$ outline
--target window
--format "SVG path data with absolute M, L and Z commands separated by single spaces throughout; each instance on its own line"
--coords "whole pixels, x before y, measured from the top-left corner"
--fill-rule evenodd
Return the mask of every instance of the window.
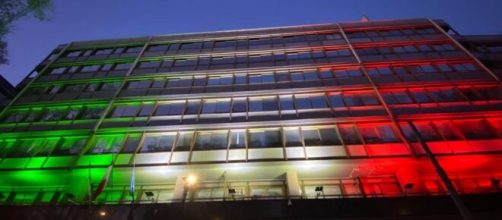
M 192 85 L 193 80 L 190 76 L 190 78 L 185 78 L 169 79 L 167 85 L 168 89 L 170 87 L 188 87 Z
M 132 46 L 134 47 L 129 47 L 126 49 L 126 53 L 139 53 L 142 49 L 142 47 L 140 46 Z
M 37 121 L 39 119 L 41 112 L 40 110 L 33 110 L 29 112 L 26 118 L 24 118 L 24 122 L 30 122 Z
M 420 123 L 414 123 L 416 128 L 417 128 L 418 132 L 419 133 L 421 138 L 425 141 L 435 141 L 440 140 L 442 139 L 438 133 L 436 131 L 432 125 L 433 124 L 427 123 L 422 123 L 418 122 Z
M 81 56 L 79 55 L 83 52 L 81 51 L 71 51 L 67 53 L 66 56 L 67 57 L 76 57 Z
M 412 89 L 411 94 L 417 103 L 424 103 L 431 102 L 431 100 L 423 90 L 413 90 Z
M 207 85 L 229 85 L 233 83 L 233 76 L 231 75 L 225 75 L 221 76 L 209 76 L 208 78 Z
M 82 115 L 82 118 L 85 119 L 96 119 L 100 118 L 101 115 L 104 109 L 105 108 L 99 107 L 87 107 Z
M 116 90 L 120 87 L 121 83 L 119 82 L 110 82 L 106 83 L 103 83 L 100 90 L 105 91 Z
M 90 85 L 89 83 L 85 89 L 85 92 L 93 92 L 97 91 L 100 84 L 98 83 L 91 83 Z
M 457 140 L 461 138 L 456 134 L 456 133 L 451 123 L 447 121 L 435 121 L 437 122 L 433 122 L 438 131 L 444 139 L 449 140 Z
M 244 98 L 235 98 L 233 99 L 232 112 L 237 113 L 242 112 L 246 112 L 247 110 L 247 100 Z
M 328 97 L 331 105 L 333 108 L 340 107 L 345 107 L 345 104 L 343 100 L 342 95 L 341 93 L 329 93 Z
M 249 136 L 248 143 L 249 148 L 263 148 L 276 147 L 280 147 L 282 146 L 281 141 L 282 143 L 281 138 L 280 131 L 277 129 L 257 130 L 259 129 L 251 129 L 250 128 L 248 138 Z
M 70 109 L 64 118 L 66 120 L 73 120 L 77 118 L 80 112 L 80 108 L 70 107 Z
M 297 127 L 293 128 L 284 128 L 284 130 L 285 146 L 289 147 L 294 146 L 302 146 L 302 145 L 299 128 Z
M 116 64 L 114 70 L 127 70 L 131 68 L 132 67 L 132 63 L 118 63 L 120 64 Z
M 147 50 L 150 51 L 165 51 L 167 50 L 169 45 L 151 45 L 153 46 L 149 46 Z
M 195 66 L 197 63 L 197 59 L 177 59 L 179 60 L 175 60 L 174 66 L 178 67 L 191 66 Z
M 194 147 L 194 150 L 200 150 L 221 149 L 226 149 L 227 147 L 227 132 L 228 131 L 225 130 L 221 131 L 216 131 L 204 132 L 206 131 L 197 132 L 197 136 Z
M 292 95 L 284 95 L 280 96 L 280 109 L 283 110 L 293 110 L 294 108 L 293 100 Z
M 134 153 L 136 150 L 139 144 L 141 139 L 141 135 L 137 134 L 131 134 L 129 135 L 128 135 L 127 139 L 124 144 L 124 146 L 121 152 L 124 153 Z
M 150 116 L 152 113 L 154 108 L 154 104 L 152 103 L 144 103 L 142 107 L 140 112 L 139 112 L 138 116 Z
M 230 148 L 243 148 L 247 147 L 245 145 L 245 130 L 232 130 L 230 133 Z
M 354 144 L 361 144 L 361 141 L 358 135 L 358 133 L 355 126 L 353 125 L 340 125 L 339 128 L 340 134 L 345 144 L 349 145 Z
M 324 128 L 306 127 L 302 127 L 303 136 L 305 144 L 305 146 L 311 146 L 332 145 L 339 145 L 341 144 L 340 139 L 336 132 L 336 128 Z
M 223 100 L 205 100 L 204 103 L 202 111 L 202 113 L 228 113 L 230 109 L 230 99 L 227 99 Z
M 60 68 L 55 68 L 50 71 L 50 74 L 55 75 L 61 74 L 64 73 L 67 68 L 65 67 L 58 67 Z
M 200 101 L 198 100 L 194 101 L 188 101 L 185 114 L 198 114 L 200 110 Z
M 391 104 L 401 104 L 412 103 L 413 101 L 406 91 L 394 91 L 390 92 L 383 92 L 383 94 L 382 94 L 386 103 Z
M 190 150 L 191 145 L 193 137 L 193 132 L 180 132 L 177 139 L 175 147 L 175 151 L 186 151 Z
M 113 65 L 114 64 L 106 64 L 102 65 L 102 66 L 100 70 L 101 71 L 107 71 L 111 70 L 111 69 Z
M 9 153 L 8 157 L 19 157 L 34 156 L 40 148 L 42 143 L 43 143 L 44 139 L 20 139 L 16 144 Z
M 185 43 L 181 44 L 181 50 L 185 50 L 200 49 L 202 47 L 202 43 L 200 42 L 196 42 L 194 43 Z
M 149 80 L 144 80 L 140 81 L 132 81 L 128 83 L 127 88 L 128 89 L 146 89 L 150 87 L 151 83 L 151 81 Z
M 171 103 L 165 103 L 159 104 L 156 111 L 154 115 L 156 116 L 169 115 L 180 115 L 182 114 L 184 110 L 185 102 L 173 102 Z
M 334 74 L 336 78 L 341 78 L 354 77 L 358 77 L 362 76 L 362 72 L 358 69 L 336 69 L 338 70 L 334 70 Z
M 80 152 L 84 147 L 87 141 L 87 137 L 64 137 L 62 143 L 53 151 L 51 155 L 57 156 L 66 155 L 76 155 L 80 153 Z
M 139 68 L 143 69 L 150 68 L 158 68 L 160 65 L 161 61 L 142 61 L 144 62 L 140 62 L 139 67 Z
M 249 77 L 249 82 L 250 84 L 267 83 L 274 83 L 274 75 L 272 74 L 250 74 Z
M 174 141 L 176 138 L 176 133 L 166 133 L 166 134 L 147 136 L 144 138 L 143 143 L 140 150 L 141 153 L 152 152 L 162 152 L 171 151 Z
M 10 112 L 10 113 L 4 120 L 5 123 L 13 123 L 22 122 L 24 118 L 27 114 L 29 112 L 25 111 L 17 111 L 15 112 Z
M 250 98 L 249 105 L 249 110 L 250 112 L 265 111 L 272 111 L 277 110 L 277 105 L 276 98 L 274 97 L 266 97 L 260 98 L 262 97 L 258 98 Z
M 497 136 L 493 133 L 492 129 L 485 120 L 471 120 L 469 121 L 456 121 L 454 122 L 462 134 L 468 139 L 491 139 L 496 137 Z
M 373 125 L 371 126 L 360 126 L 359 129 L 361 135 L 365 141 L 366 144 L 385 143 L 391 142 L 395 142 L 399 141 L 390 125 Z
M 96 50 L 95 55 L 107 55 L 112 53 L 113 49 L 107 48 L 105 49 L 100 49 Z
M 431 90 L 429 91 L 429 95 L 437 101 L 441 102 L 442 101 L 464 101 L 465 99 L 458 91 L 456 88 L 450 88 L 446 89 L 441 89 Z
M 362 106 L 363 104 L 363 103 L 360 96 L 357 94 L 345 94 L 344 93 L 343 98 L 347 106 Z
M 311 57 L 310 52 L 287 52 L 286 55 L 287 59 L 290 60 L 296 60 L 307 59 L 311 59 Z
M 66 109 L 48 109 L 42 117 L 41 120 L 44 121 L 54 121 L 61 120 L 66 112 Z
M 136 116 L 136 115 L 138 111 L 139 105 L 127 105 L 125 106 L 116 106 L 113 111 L 111 117 L 132 117 Z
M 80 72 L 93 72 L 98 71 L 98 70 L 100 66 L 101 65 L 92 65 L 90 66 L 84 66 L 81 70 Z
M 44 142 L 40 147 L 39 145 L 39 150 L 36 154 L 36 156 L 48 156 L 52 151 L 60 142 L 60 140 L 63 138 L 57 137 L 53 138 L 46 138 Z
M 333 75 L 331 70 L 323 70 L 322 72 L 321 70 L 319 74 L 321 79 L 333 78 Z
M 296 105 L 297 109 L 307 109 L 322 108 L 326 108 L 327 106 L 324 95 L 312 95 L 314 96 L 302 97 L 295 96 Z
M 96 139 L 94 143 L 94 147 L 92 149 L 90 153 L 94 154 L 111 153 L 117 153 L 119 152 L 122 145 L 124 139 L 123 135 L 116 135 L 114 136 L 100 136 L 96 137 Z

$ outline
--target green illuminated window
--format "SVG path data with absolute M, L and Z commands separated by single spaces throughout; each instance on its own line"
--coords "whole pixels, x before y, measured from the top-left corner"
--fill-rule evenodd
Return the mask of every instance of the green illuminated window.
M 97 136 L 94 142 L 94 145 L 90 152 L 90 153 L 94 154 L 111 153 L 118 153 L 120 150 L 124 139 L 124 135 L 115 135 L 111 136 Z
M 57 155 L 55 156 L 66 155 L 76 155 L 80 153 L 84 147 L 87 141 L 87 137 L 65 137 L 61 138 L 64 139 L 58 145 L 51 155 Z

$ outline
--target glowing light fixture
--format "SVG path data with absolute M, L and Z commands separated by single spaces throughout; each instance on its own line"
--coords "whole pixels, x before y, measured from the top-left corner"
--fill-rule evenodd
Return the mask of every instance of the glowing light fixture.
M 102 218 L 103 217 L 107 215 L 106 211 L 103 210 L 99 212 L 99 214 Z
M 187 185 L 190 186 L 194 185 L 197 181 L 197 177 L 194 175 L 189 175 L 186 179 Z

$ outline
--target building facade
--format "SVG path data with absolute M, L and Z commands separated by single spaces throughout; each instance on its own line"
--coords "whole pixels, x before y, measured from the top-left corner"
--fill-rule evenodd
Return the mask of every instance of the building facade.
M 0 114 L 0 203 L 6 205 L 60 204 L 102 205 L 137 204 L 159 203 L 276 200 L 367 199 L 442 196 L 448 194 L 423 145 L 429 148 L 461 195 L 495 194 L 501 190 L 502 166 L 498 165 L 502 157 L 502 100 L 501 73 L 490 69 L 471 53 L 445 22 L 439 20 L 412 19 L 406 20 L 355 22 L 159 36 L 69 43 L 57 47 L 35 70 L 26 86 Z M 104 179 L 109 179 L 102 193 L 96 194 Z
M 16 93 L 16 89 L 1 75 L 0 76 L 0 110 L 4 106 L 8 104 L 10 100 L 14 97 Z

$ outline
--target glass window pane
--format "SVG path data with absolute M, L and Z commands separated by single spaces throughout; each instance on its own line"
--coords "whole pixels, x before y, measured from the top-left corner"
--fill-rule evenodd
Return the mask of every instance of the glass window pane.
M 248 147 L 251 148 L 261 148 L 276 147 L 280 147 L 282 146 L 281 142 L 281 138 L 280 131 L 278 130 L 250 130 L 249 132 Z
M 246 99 L 233 99 L 232 113 L 233 111 L 234 113 L 241 112 L 246 112 L 247 110 L 247 105 L 246 107 L 247 102 Z
M 150 116 L 152 114 L 154 106 L 154 104 L 143 104 L 143 105 L 140 112 L 139 112 L 138 116 Z
M 184 102 L 172 102 L 174 103 L 169 103 L 159 104 L 155 113 L 155 116 L 168 115 L 180 115 L 183 113 L 185 104 Z
M 440 134 L 447 140 L 457 140 L 461 138 L 455 132 L 451 123 L 447 121 L 439 121 L 437 122 L 433 122 L 437 129 Z
M 190 150 L 192 140 L 193 136 L 193 132 L 180 132 L 177 139 L 175 147 L 175 151 L 186 151 Z
M 456 121 L 454 122 L 456 126 L 464 136 L 468 139 L 491 139 L 496 137 L 496 136 L 492 130 L 491 126 L 488 125 L 486 121 L 482 120 L 474 120 L 470 121 Z
M 285 96 L 280 96 L 280 109 L 283 110 L 290 110 L 294 109 L 293 101 L 292 99 L 292 95 L 283 95 Z
M 127 139 L 121 152 L 124 153 L 134 153 L 136 150 L 138 146 L 141 139 L 141 135 L 129 135 Z
M 54 151 L 51 155 L 57 156 L 66 155 L 74 155 L 79 154 L 82 149 L 84 148 L 85 144 L 87 141 L 87 137 L 64 137 L 62 141 L 59 145 Z
M 176 133 L 171 133 L 173 134 L 165 134 L 145 137 L 142 144 L 140 152 L 144 153 L 145 152 L 167 152 L 171 151 L 172 147 L 173 144 L 176 137 Z
M 226 149 L 227 147 L 227 131 L 213 131 L 209 132 L 197 132 L 197 137 L 195 142 L 194 149 L 199 150 L 221 149 Z
M 302 144 L 300 136 L 299 128 L 286 128 L 284 129 L 285 145 L 288 146 L 302 146 Z
M 186 113 L 184 114 L 198 114 L 200 110 L 200 101 L 198 100 L 194 101 L 188 101 L 187 107 L 186 109 Z
M 353 125 L 340 125 L 339 128 L 340 133 L 345 144 L 360 144 L 362 143 L 359 137 L 355 126 Z
M 322 142 L 319 131 L 317 128 L 302 128 L 305 145 L 306 146 L 315 146 L 322 145 Z
M 123 140 L 123 136 L 122 135 L 118 135 L 116 136 L 101 136 L 97 137 L 94 143 L 94 147 L 92 148 L 91 153 L 95 154 L 108 153 L 118 153 L 122 145 Z
M 341 93 L 330 93 L 328 97 L 330 101 L 331 106 L 334 107 L 345 107 L 345 105 L 343 101 Z
M 440 140 L 442 139 L 438 133 L 436 131 L 433 126 L 429 123 L 414 123 L 419 133 L 421 138 L 425 141 L 435 141 Z
M 230 148 L 245 148 L 245 130 L 232 130 L 230 134 L 231 135 L 230 140 Z
M 361 127 L 363 126 L 359 127 L 359 130 L 366 144 L 382 143 L 383 142 L 381 138 L 379 136 L 375 128 L 376 127 Z
M 318 130 L 321 138 L 321 145 L 340 145 L 341 143 L 340 139 L 337 133 L 335 128 L 322 128 Z

